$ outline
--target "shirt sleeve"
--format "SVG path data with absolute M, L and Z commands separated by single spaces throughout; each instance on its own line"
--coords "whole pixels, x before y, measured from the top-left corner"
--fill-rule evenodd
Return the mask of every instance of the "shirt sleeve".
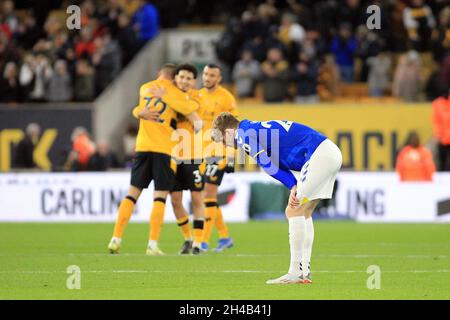
M 282 168 L 288 166 L 284 164 L 282 159 L 278 156 L 278 163 L 273 162 L 276 155 L 272 152 L 271 157 L 270 158 L 265 147 L 260 144 L 257 137 L 255 135 L 258 128 L 258 124 L 243 120 L 236 134 L 236 138 L 237 145 L 241 147 L 249 156 L 255 159 L 259 166 L 268 174 L 286 186 L 289 190 L 297 184 L 297 180 L 290 170 Z M 247 131 L 250 129 L 255 129 L 255 131 Z
M 163 101 L 171 108 L 180 113 L 184 115 L 187 115 L 195 111 L 199 108 L 199 106 L 198 102 L 194 100 L 189 98 L 185 98 L 177 97 L 177 95 L 170 92 L 167 92 L 162 98 Z
M 285 170 L 274 164 L 270 158 L 265 150 L 262 150 L 254 157 L 256 161 L 262 168 L 265 172 L 274 178 L 279 181 L 290 190 L 297 184 L 297 180 L 290 170 Z
M 137 119 L 139 119 L 139 113 L 143 108 L 139 106 L 135 106 L 132 111 L 133 116 Z
M 146 92 L 148 88 L 149 87 L 145 84 L 141 86 L 139 90 L 139 101 L 138 105 L 134 107 L 132 111 L 132 115 L 136 118 L 139 119 L 139 118 L 138 114 L 143 110 L 147 103 L 145 99 L 146 97 Z

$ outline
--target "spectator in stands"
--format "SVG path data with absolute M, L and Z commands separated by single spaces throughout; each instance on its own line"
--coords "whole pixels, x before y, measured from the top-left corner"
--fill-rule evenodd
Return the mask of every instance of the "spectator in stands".
M 120 0 L 107 0 L 106 4 L 100 11 L 100 20 L 102 25 L 108 28 L 113 36 L 117 35 L 119 28 L 119 18 L 123 13 L 124 11 L 119 1 Z
M 5 102 L 10 103 L 21 102 L 22 96 L 22 88 L 19 82 L 17 67 L 15 62 L 10 61 L 6 65 L 4 70 L 2 79 L 0 81 L 0 102 Z
M 36 53 L 38 54 L 30 56 L 26 60 L 21 69 L 19 78 L 22 86 L 28 87 L 30 91 L 29 96 L 33 102 L 41 102 L 46 101 L 46 91 L 47 85 L 52 73 L 52 69 L 50 63 L 48 59 L 45 55 L 41 53 Z
M 138 41 L 135 33 L 130 25 L 130 21 L 129 17 L 125 14 L 121 14 L 118 19 L 118 26 L 117 37 L 122 53 L 122 65 L 125 66 L 130 62 L 138 50 Z
M 88 163 L 88 171 L 106 171 L 111 168 L 119 168 L 120 164 L 117 157 L 115 153 L 111 151 L 107 142 L 103 140 L 97 143 L 96 150 L 90 157 Z
M 138 39 L 142 47 L 146 42 L 151 40 L 156 37 L 159 31 L 159 14 L 156 8 L 153 4 L 148 3 L 144 0 L 137 0 L 139 6 L 132 19 L 132 23 L 134 31 L 138 33 Z
M 432 153 L 426 148 L 421 145 L 419 136 L 416 132 L 412 132 L 408 138 L 406 146 L 398 153 L 396 161 L 396 170 L 399 175 L 401 181 L 432 181 L 433 174 L 436 170 L 433 160 Z
M 421 64 L 419 54 L 415 51 L 409 51 L 408 53 L 403 55 L 400 57 L 395 71 L 393 83 L 393 96 L 404 99 L 407 102 L 414 102 L 419 101 L 421 89 Z
M 446 53 L 450 52 L 450 7 L 445 7 L 447 8 L 442 9 L 439 15 L 439 24 L 437 29 L 433 33 L 432 38 L 434 58 L 438 63 L 443 61 L 446 55 Z
M 280 49 L 276 48 L 270 48 L 267 53 L 267 59 L 263 62 L 261 66 L 264 97 L 264 102 L 281 102 L 285 100 L 287 92 L 288 78 L 289 77 L 288 62 L 284 60 L 283 55 Z
M 24 90 L 22 96 L 23 101 L 45 102 L 48 95 L 46 90 L 51 72 L 51 65 L 58 59 L 66 60 L 68 72 L 74 85 L 76 83 L 77 71 L 76 64 L 78 59 L 87 59 L 92 65 L 93 61 L 98 72 L 97 81 L 97 90 L 103 90 L 110 82 L 112 77 L 116 76 L 121 66 L 129 62 L 139 49 L 136 33 L 129 23 L 128 15 L 133 15 L 138 8 L 127 1 L 117 0 L 99 1 L 85 0 L 77 1 L 81 8 L 81 31 L 75 30 L 68 33 L 65 24 L 66 13 L 61 10 L 62 1 L 42 0 L 30 3 L 23 1 L 20 5 L 20 9 L 27 9 L 20 14 L 14 11 L 14 1 L 5 0 L 0 3 L 0 82 L 3 78 L 3 74 L 6 63 L 13 61 L 19 68 L 19 81 Z M 151 33 L 148 27 L 157 23 L 153 20 L 149 22 L 148 15 L 153 6 L 140 0 L 140 11 L 135 14 L 136 22 L 141 20 L 143 29 L 138 33 L 145 37 Z M 120 46 L 126 49 L 126 55 L 121 59 L 116 49 L 116 40 L 120 40 Z M 88 89 L 85 94 L 78 91 L 82 100 L 95 98 Z M 101 44 L 94 45 L 95 38 L 102 38 Z M 116 58 L 123 60 L 116 64 Z M 133 27 L 140 27 L 139 22 Z M 110 37 L 104 36 L 106 32 Z
M 406 4 L 402 1 L 394 1 L 389 8 L 387 9 L 391 11 L 389 16 L 390 20 L 390 36 L 389 49 L 394 52 L 403 52 L 407 50 L 407 46 L 408 38 L 407 32 L 404 27 L 403 14 L 405 7 L 406 9 Z
M 1 25 L 0 26 L 0 72 L 3 71 L 5 66 L 7 62 L 12 61 L 19 63 L 20 61 L 20 53 L 14 45 L 9 39 L 10 39 L 10 37 L 6 31 L 2 30 Z
M 316 62 L 310 58 L 311 57 L 307 54 L 302 51 L 299 55 L 299 62 L 295 66 L 292 79 L 296 82 L 297 86 L 297 91 L 295 99 L 295 103 L 302 104 L 309 104 L 318 102 L 317 91 L 318 69 Z
M 421 52 L 429 50 L 430 46 L 430 42 L 429 42 L 433 28 L 436 26 L 436 22 L 432 12 L 431 8 L 425 4 L 423 0 L 412 0 L 411 5 L 404 9 L 403 16 L 404 26 L 408 33 L 408 37 L 411 45 L 413 49 Z
M 339 68 L 342 81 L 349 83 L 353 81 L 353 75 L 354 57 L 356 49 L 357 44 L 356 40 L 352 35 L 351 27 L 345 24 L 340 27 L 339 31 L 339 35 L 334 38 L 331 45 L 331 52 L 335 55 L 336 62 Z
M 260 77 L 260 66 L 258 61 L 254 60 L 252 52 L 249 50 L 244 50 L 241 56 L 241 60 L 236 63 L 234 67 L 232 76 L 236 86 L 236 92 L 238 97 L 242 98 L 249 97 L 253 97 L 255 92 L 255 87 Z
M 312 7 L 307 1 L 302 2 L 304 3 L 299 3 L 298 1 L 294 0 L 287 0 L 288 10 L 289 11 L 296 16 L 300 24 L 306 29 L 311 29 L 314 27 Z
M 65 60 L 56 60 L 54 67 L 54 71 L 49 82 L 48 93 L 48 100 L 51 102 L 66 102 L 72 99 L 73 91 L 71 79 L 67 69 L 67 64 Z
M 242 36 L 243 42 L 253 41 L 252 40 L 258 37 L 263 38 L 267 37 L 269 25 L 267 25 L 261 20 L 257 14 L 250 10 L 247 10 L 242 13 L 241 18 L 240 25 L 242 32 Z
M 370 58 L 376 56 L 381 50 L 381 46 L 380 41 L 376 33 L 369 31 L 365 25 L 362 25 L 357 28 L 356 38 L 357 42 L 357 48 L 355 54 L 360 60 L 361 65 L 361 69 L 357 77 L 358 81 L 366 82 L 368 79 L 369 68 L 368 61 Z
M 450 89 L 448 89 L 448 93 L 447 97 L 442 96 L 438 98 L 432 102 L 432 107 L 433 111 L 432 116 L 434 136 L 438 146 L 439 171 L 450 171 Z
M 25 132 L 26 134 L 24 138 L 19 142 L 16 148 L 15 156 L 14 161 L 14 168 L 35 168 L 36 166 L 33 156 L 34 151 L 35 147 L 38 143 L 41 130 L 40 126 L 36 123 L 30 123 L 26 128 Z
M 320 64 L 319 70 L 318 85 L 317 87 L 318 95 L 321 101 L 332 101 L 338 92 L 338 85 L 340 81 L 340 75 L 338 67 L 334 60 L 334 56 L 330 55 L 326 55 L 323 59 L 323 63 Z
M 95 51 L 92 60 L 95 70 L 95 74 L 96 96 L 102 92 L 119 74 L 121 67 L 121 51 L 117 40 L 111 38 L 110 33 L 106 33 L 101 37 L 97 37 L 95 40 Z
M 87 26 L 91 25 L 92 21 L 96 19 L 99 15 L 98 16 L 97 8 L 92 0 L 86 0 L 82 2 L 81 7 L 81 24 L 82 30 Z
M 368 84 L 370 95 L 374 97 L 380 97 L 384 95 L 390 84 L 389 76 L 391 64 L 391 60 L 389 56 L 386 52 L 381 52 L 374 57 L 367 58 L 367 63 L 369 67 Z
M 223 73 L 224 82 L 227 82 L 227 77 L 229 80 L 231 72 L 230 73 L 231 68 L 235 63 L 238 57 L 238 53 L 241 47 L 243 41 L 242 34 L 242 29 L 239 20 L 235 18 L 231 18 L 227 23 L 224 31 L 215 45 L 215 52 L 218 59 L 223 67 Z M 262 42 L 262 39 L 259 41 Z
M 2 4 L 2 6 L 0 10 L 0 23 L 6 24 L 8 26 L 9 30 L 13 36 L 18 32 L 19 26 L 19 20 L 14 10 L 14 2 L 11 0 L 5 0 Z
M 443 95 L 445 93 L 445 89 L 446 89 L 450 88 L 450 53 L 449 51 L 445 57 L 444 57 L 440 67 L 439 80 L 439 82 L 441 86 L 439 90 Z
M 138 131 L 136 127 L 134 125 L 130 124 L 127 129 L 126 133 L 123 137 L 123 148 L 125 157 L 124 158 L 125 165 L 128 169 L 132 167 L 132 162 L 135 155 L 136 139 L 136 138 Z
M 53 39 L 56 35 L 58 33 L 62 31 L 63 30 L 67 30 L 66 27 L 66 23 L 64 19 L 63 19 L 55 13 L 54 14 L 50 14 L 45 22 L 44 27 L 44 31 L 46 32 L 47 38 L 48 40 Z
M 91 59 L 92 56 L 95 50 L 95 48 L 93 36 L 93 31 L 91 27 L 87 26 L 81 29 L 80 34 L 80 39 L 76 42 L 75 47 L 75 49 L 76 57 L 80 59 Z
M 284 44 L 279 38 L 279 33 L 278 29 L 279 29 L 277 25 L 271 25 L 268 31 L 268 37 L 264 39 L 261 39 L 261 46 L 257 47 L 256 45 L 255 48 L 259 51 L 258 55 L 262 57 L 262 60 L 256 59 L 261 62 L 265 61 L 267 50 L 266 48 L 276 48 L 280 49 L 284 56 L 288 55 L 288 49 Z M 255 38 L 256 41 L 259 38 Z
M 281 41 L 288 49 L 292 56 L 295 51 L 297 51 L 299 47 L 301 42 L 305 39 L 306 35 L 305 29 L 298 23 L 296 18 L 293 14 L 289 13 L 285 13 L 282 17 L 281 24 L 279 28 L 279 32 L 278 36 Z
M 72 44 L 69 40 L 68 34 L 64 31 L 60 31 L 55 34 L 55 35 L 51 44 L 52 46 L 51 53 L 52 51 L 52 59 L 54 60 L 63 59 L 67 59 L 67 51 L 72 48 Z
M 73 143 L 73 147 L 72 150 L 76 152 L 78 156 L 75 160 L 79 163 L 75 166 L 81 170 L 86 170 L 88 167 L 88 163 L 90 158 L 95 151 L 95 145 L 90 138 L 89 134 L 84 127 L 76 127 L 72 133 L 71 139 Z M 73 153 L 69 156 L 73 158 Z
M 69 171 L 76 172 L 84 170 L 81 166 L 80 162 L 79 161 L 79 153 L 74 150 L 70 150 L 68 154 L 67 158 L 64 163 L 62 167 L 63 170 L 65 171 Z
M 365 24 L 364 17 L 364 11 L 361 5 L 361 0 L 346 0 L 344 4 L 339 6 L 337 14 L 338 19 L 339 23 L 345 23 L 349 25 L 352 30 L 355 30 L 360 24 Z
M 88 101 L 92 101 L 95 95 L 94 71 L 87 60 L 78 60 L 76 63 L 76 73 L 74 91 L 75 100 L 82 102 Z
M 26 50 L 31 50 L 37 41 L 46 37 L 46 35 L 42 28 L 36 24 L 36 18 L 29 11 L 24 19 L 24 21 L 20 23 L 18 30 L 18 44 Z
M 257 17 L 258 19 L 261 23 L 262 28 L 266 30 L 272 25 L 279 21 L 279 13 L 278 9 L 274 6 L 274 1 L 267 0 L 265 3 L 261 3 L 257 8 Z
M 328 44 L 322 37 L 320 33 L 316 30 L 308 30 L 306 33 L 306 37 L 301 44 L 299 52 L 300 50 L 310 56 L 308 57 L 313 57 L 317 60 L 321 59 L 327 53 L 329 48 Z
M 450 88 L 450 50 L 447 50 L 441 58 L 441 61 L 438 68 L 434 69 L 428 79 L 426 87 L 426 92 L 428 101 L 434 100 L 442 96 L 446 96 L 449 88 Z M 447 36 L 450 45 L 450 28 Z

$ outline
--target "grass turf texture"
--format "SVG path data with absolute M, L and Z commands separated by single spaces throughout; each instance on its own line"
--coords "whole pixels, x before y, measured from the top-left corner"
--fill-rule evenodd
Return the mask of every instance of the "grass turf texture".
M 222 253 L 210 253 L 200 256 L 181 256 L 177 254 L 183 240 L 176 224 L 168 224 L 163 227 L 160 248 L 169 255 L 157 257 L 144 256 L 149 228 L 146 224 L 130 224 L 125 233 L 121 254 L 109 255 L 106 248 L 113 228 L 113 224 L 26 224 L 6 223 L 0 224 L 0 299 L 450 299 L 450 224 L 360 224 L 349 222 L 316 222 L 312 266 L 314 283 L 310 285 L 266 285 L 264 281 L 283 275 L 289 267 L 288 222 L 252 222 L 245 224 L 229 224 L 236 246 Z M 66 288 L 66 281 L 69 275 L 65 271 L 70 264 L 81 267 L 81 290 L 70 290 Z M 369 290 L 366 285 L 368 276 L 367 269 L 369 265 L 378 265 L 381 269 L 381 290 Z M 210 245 L 215 246 L 215 238 Z

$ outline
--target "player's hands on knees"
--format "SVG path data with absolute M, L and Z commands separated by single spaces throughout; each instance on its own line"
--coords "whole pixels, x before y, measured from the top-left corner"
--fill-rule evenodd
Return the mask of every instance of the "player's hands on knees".
M 155 121 L 155 122 L 159 120 L 159 112 L 153 109 L 147 108 L 145 108 L 139 112 L 138 116 L 143 119 L 146 120 L 151 121 Z
M 300 206 L 300 202 L 296 195 L 297 191 L 297 186 L 294 186 L 291 190 L 289 200 L 289 206 L 295 208 Z

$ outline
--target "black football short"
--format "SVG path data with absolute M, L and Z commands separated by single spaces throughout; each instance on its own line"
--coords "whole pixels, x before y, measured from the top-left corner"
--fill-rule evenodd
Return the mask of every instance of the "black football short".
M 131 172 L 131 185 L 141 189 L 147 188 L 152 180 L 154 180 L 155 190 L 164 191 L 170 191 L 173 187 L 175 178 L 175 174 L 174 170 L 176 165 L 169 155 L 155 152 L 137 152 L 133 160 L 133 166 Z
M 205 183 L 208 183 L 220 186 L 222 180 L 225 173 L 225 167 L 219 165 L 219 161 L 223 159 L 222 158 L 213 157 L 205 159 L 206 163 L 206 165 L 204 173 L 204 179 Z
M 204 181 L 201 170 L 201 165 L 193 163 L 179 163 L 177 166 L 174 185 L 172 191 L 180 191 L 184 190 L 197 191 L 202 191 L 204 187 Z

